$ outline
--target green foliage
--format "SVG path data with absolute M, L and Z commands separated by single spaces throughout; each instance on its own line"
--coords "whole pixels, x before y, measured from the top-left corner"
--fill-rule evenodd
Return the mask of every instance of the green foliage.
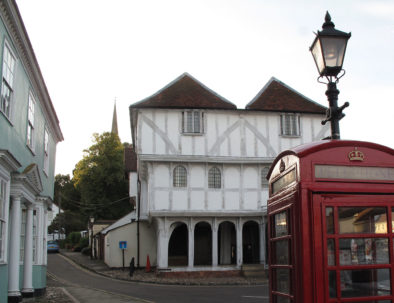
M 71 232 L 85 230 L 87 225 L 87 218 L 86 218 L 77 210 L 78 211 L 65 210 L 64 212 L 57 215 L 48 228 L 48 232 L 51 233 L 55 232 L 61 229 L 63 229 L 66 235 L 69 235 Z
M 81 236 L 80 232 L 71 232 L 66 238 L 66 243 L 71 244 L 73 246 L 74 246 L 78 244 L 79 244 L 81 237 Z
M 88 149 L 84 151 L 83 159 L 78 162 L 73 173 L 73 181 L 76 189 L 79 191 L 81 199 L 81 209 L 86 217 L 91 215 L 98 219 L 118 219 L 132 210 L 129 203 L 128 194 L 127 182 L 124 177 L 124 165 L 123 158 L 124 148 L 117 135 L 109 132 L 101 134 L 94 134 L 94 144 Z
M 89 246 L 89 238 L 87 237 L 81 237 L 80 242 L 79 240 L 79 245 L 81 248 L 82 249 Z

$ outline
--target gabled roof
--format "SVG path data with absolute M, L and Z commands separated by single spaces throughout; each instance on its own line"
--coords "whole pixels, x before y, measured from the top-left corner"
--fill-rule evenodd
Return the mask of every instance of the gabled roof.
M 284 112 L 296 112 L 320 114 L 325 114 L 327 108 L 306 97 L 298 92 L 277 79 L 273 77 L 270 80 L 256 96 L 246 107 L 247 110 L 279 111 Z
M 237 109 L 235 105 L 208 88 L 189 74 L 185 73 L 157 92 L 153 95 L 139 102 L 132 104 L 129 108 L 192 108 L 199 109 L 203 108 L 208 109 L 228 109 L 233 110 Z

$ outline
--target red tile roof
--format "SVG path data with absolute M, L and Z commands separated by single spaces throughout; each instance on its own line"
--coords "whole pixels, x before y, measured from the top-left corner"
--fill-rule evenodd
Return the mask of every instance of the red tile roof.
M 277 111 L 286 112 L 295 112 L 308 113 L 325 114 L 327 108 L 315 102 L 299 93 L 282 82 L 273 77 L 257 95 L 246 107 L 247 110 Z
M 187 73 L 185 73 L 153 95 L 139 102 L 135 103 L 130 106 L 132 108 L 190 108 L 219 109 L 228 109 L 232 110 L 237 109 L 235 105 L 208 88 L 200 82 Z

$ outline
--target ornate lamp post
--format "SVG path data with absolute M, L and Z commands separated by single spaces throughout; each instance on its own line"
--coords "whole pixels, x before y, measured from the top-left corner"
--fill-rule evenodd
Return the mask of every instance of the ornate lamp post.
M 90 233 L 90 243 L 91 247 L 90 256 L 92 260 L 93 258 L 93 240 L 94 242 L 93 237 L 93 227 L 95 219 L 93 216 L 91 216 L 89 217 Z
M 331 139 L 340 139 L 339 120 L 346 116 L 341 112 L 350 104 L 346 102 L 340 107 L 338 107 L 338 99 L 339 91 L 336 86 L 336 84 L 345 73 L 342 66 L 346 50 L 347 41 L 351 37 L 351 33 L 346 33 L 335 29 L 335 25 L 331 20 L 329 13 L 327 11 L 325 18 L 325 22 L 322 26 L 323 30 L 317 32 L 315 40 L 310 48 L 319 73 L 318 82 L 327 84 L 327 89 L 326 93 L 329 103 L 329 108 L 327 111 L 326 119 L 322 121 L 323 125 L 330 121 L 331 125 Z M 321 81 L 324 77 L 328 81 L 326 82 Z

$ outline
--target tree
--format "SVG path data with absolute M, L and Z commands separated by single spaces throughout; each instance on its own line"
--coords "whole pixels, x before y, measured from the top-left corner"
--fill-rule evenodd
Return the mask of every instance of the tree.
M 83 159 L 78 162 L 73 172 L 73 181 L 75 188 L 80 192 L 81 210 L 85 216 L 89 216 L 93 215 L 96 219 L 117 219 L 131 211 L 131 206 L 129 203 L 127 182 L 124 177 L 124 164 L 123 157 L 124 149 L 117 134 L 106 132 L 100 135 L 96 133 L 93 136 L 93 145 L 84 151 Z

